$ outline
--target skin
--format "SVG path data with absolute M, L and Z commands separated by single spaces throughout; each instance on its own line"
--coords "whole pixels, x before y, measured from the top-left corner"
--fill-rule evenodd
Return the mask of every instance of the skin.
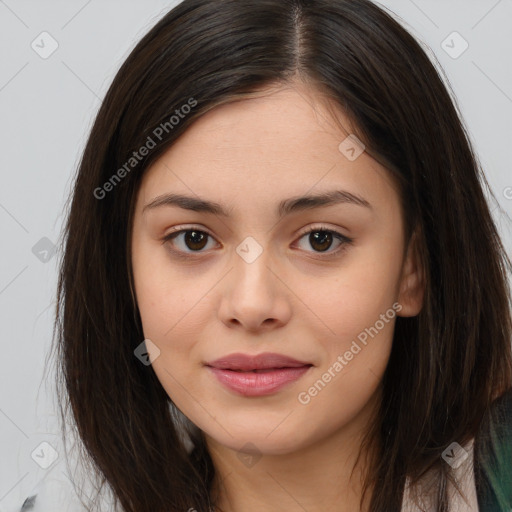
M 398 192 L 389 172 L 365 152 L 351 162 L 337 148 L 352 130 L 349 120 L 338 107 L 337 114 L 345 130 L 333 121 L 323 97 L 314 89 L 295 83 L 263 90 L 259 96 L 218 106 L 199 118 L 145 174 L 136 200 L 132 241 L 132 259 L 136 296 L 146 337 L 160 350 L 151 349 L 154 371 L 174 404 L 204 432 L 217 473 L 216 488 L 220 511 L 358 511 L 365 462 L 358 463 L 351 478 L 362 435 L 380 401 L 381 380 L 389 358 L 396 316 L 382 328 L 308 404 L 299 403 L 298 394 L 308 390 L 351 345 L 360 333 L 371 326 L 397 301 L 401 307 L 399 316 L 417 316 L 423 301 L 422 274 L 412 245 L 404 258 L 404 226 Z M 252 355 L 272 351 L 314 364 L 304 376 L 268 397 L 244 397 L 226 389 L 203 364 L 237 351 Z M 275 210 L 282 199 L 333 190 L 345 190 L 365 198 L 372 208 L 343 203 L 295 212 L 279 220 Z M 168 205 L 142 209 L 158 196 L 173 192 L 220 203 L 231 213 L 229 218 Z M 354 240 L 331 258 L 340 245 L 336 238 L 323 246 L 302 233 L 319 224 Z M 162 238 L 174 228 L 203 230 L 212 236 L 200 245 L 186 245 L 184 234 L 162 244 Z M 263 252 L 249 264 L 235 250 L 249 236 L 255 239 Z M 241 457 L 252 451 L 244 447 L 249 441 L 255 448 L 255 459 Z M 184 252 L 185 258 L 178 258 L 171 250 Z

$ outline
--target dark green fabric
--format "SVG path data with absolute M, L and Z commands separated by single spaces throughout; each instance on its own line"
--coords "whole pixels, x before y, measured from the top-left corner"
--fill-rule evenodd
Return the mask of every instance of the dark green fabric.
M 475 440 L 474 451 L 475 478 L 477 494 L 480 512 L 512 512 L 512 388 L 503 395 L 493 402 L 489 414 L 483 419 Z

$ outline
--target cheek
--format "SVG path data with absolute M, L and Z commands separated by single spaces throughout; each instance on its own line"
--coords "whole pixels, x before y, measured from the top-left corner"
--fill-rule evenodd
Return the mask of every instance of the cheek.
M 143 326 L 145 337 L 162 340 L 171 337 L 176 325 L 181 318 L 185 318 L 197 293 L 189 280 L 173 272 L 167 255 L 158 242 L 134 238 L 132 262 L 136 298 Z
M 138 273 L 137 298 L 145 338 L 151 340 L 158 348 L 158 357 L 152 359 L 152 367 L 158 379 L 168 395 L 175 403 L 183 404 L 190 399 L 190 395 L 182 390 L 188 388 L 194 372 L 199 366 L 199 355 L 194 354 L 205 323 L 201 321 L 201 302 L 197 303 L 197 293 L 193 293 L 185 288 L 185 292 L 179 291 L 180 285 L 174 278 L 170 283 L 160 272 L 158 268 L 147 266 Z
M 176 272 L 166 259 L 165 251 L 159 250 L 140 250 L 134 260 L 133 268 L 137 302 L 141 318 L 144 336 L 158 347 L 158 357 L 154 358 L 152 364 L 154 372 L 169 396 L 176 402 L 180 403 L 191 397 L 187 394 L 182 396 L 183 386 L 189 388 L 195 371 L 201 368 L 200 340 L 206 330 L 209 307 L 205 296 L 213 284 L 191 275 Z
M 322 278 L 308 277 L 301 279 L 300 290 L 297 294 L 302 300 L 309 323 L 314 322 L 326 333 L 328 338 L 334 340 L 345 340 L 374 325 L 381 315 L 391 308 L 396 299 L 397 284 L 400 270 L 399 261 L 391 251 L 380 251 L 369 248 L 352 255 L 344 261 L 342 267 L 335 275 Z
M 166 365 L 175 365 L 178 360 L 183 361 L 189 358 L 193 349 L 205 327 L 204 311 L 200 301 L 198 304 L 198 296 L 194 293 L 187 294 L 177 293 L 173 286 L 172 291 L 158 282 L 151 282 L 141 287 L 141 292 L 138 296 L 140 314 L 145 338 L 151 339 L 159 348 L 161 352 L 160 363 L 165 362 Z
M 304 284 L 303 292 L 308 306 L 321 317 L 321 322 L 315 319 L 316 325 L 323 325 L 327 335 L 315 338 L 322 346 L 324 355 L 318 372 L 302 387 L 304 401 L 312 400 L 310 411 L 316 410 L 320 415 L 332 415 L 330 422 L 347 420 L 351 413 L 355 413 L 376 390 L 387 365 L 392 345 L 394 328 L 399 307 L 396 303 L 396 284 L 400 271 L 398 252 L 389 241 L 384 245 L 368 246 L 344 261 L 343 267 L 333 279 L 326 279 L 321 288 L 318 280 L 310 280 Z M 343 403 L 334 415 L 332 407 L 337 403 Z

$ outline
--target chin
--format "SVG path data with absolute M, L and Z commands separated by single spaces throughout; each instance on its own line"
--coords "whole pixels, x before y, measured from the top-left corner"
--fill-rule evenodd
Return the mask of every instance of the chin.
M 238 452 L 242 451 L 249 453 L 252 451 L 266 455 L 282 455 L 294 452 L 307 444 L 307 440 L 302 435 L 299 439 L 296 434 L 301 431 L 298 426 L 291 428 L 291 424 L 288 428 L 275 427 L 280 423 L 270 422 L 255 421 L 245 427 L 239 426 L 235 429 L 232 427 L 228 429 L 229 435 L 221 427 L 215 431 L 205 431 L 206 435 L 211 438 L 217 443 Z

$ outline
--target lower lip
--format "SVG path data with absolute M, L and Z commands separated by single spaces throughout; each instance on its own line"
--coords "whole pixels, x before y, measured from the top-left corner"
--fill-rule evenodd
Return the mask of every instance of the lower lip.
M 276 392 L 288 384 L 297 380 L 309 370 L 312 366 L 304 366 L 300 367 L 275 369 L 267 372 L 241 372 L 216 368 L 212 367 L 208 367 L 220 382 L 228 388 L 233 391 L 244 396 L 262 396 L 269 395 Z

